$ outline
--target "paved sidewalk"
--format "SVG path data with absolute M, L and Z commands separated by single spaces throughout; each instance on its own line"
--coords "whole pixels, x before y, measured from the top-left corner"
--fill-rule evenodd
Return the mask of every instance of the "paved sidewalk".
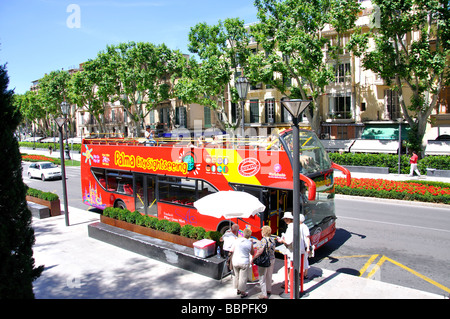
M 33 226 L 35 230 L 36 242 L 33 249 L 36 266 L 45 265 L 45 269 L 41 276 L 34 282 L 34 291 L 37 299 L 109 299 L 226 299 L 240 299 L 233 288 L 231 276 L 225 277 L 222 281 L 216 280 L 151 259 L 88 237 L 88 224 L 99 221 L 99 214 L 69 207 L 70 226 L 65 226 L 64 215 L 42 219 L 33 219 Z M 443 296 L 368 279 L 322 269 L 312 266 L 310 272 L 312 280 L 305 282 L 304 289 L 308 294 L 303 299 L 434 299 L 443 299 Z M 280 294 L 285 290 L 280 287 L 284 280 L 284 262 L 277 259 L 273 279 L 272 299 L 281 299 Z M 249 299 L 256 299 L 261 291 L 256 283 L 248 283 Z

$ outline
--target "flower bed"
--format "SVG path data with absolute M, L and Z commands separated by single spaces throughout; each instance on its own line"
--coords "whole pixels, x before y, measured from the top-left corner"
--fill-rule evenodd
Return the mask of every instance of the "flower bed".
M 430 182 L 426 183 L 411 181 L 395 181 L 380 179 L 358 178 L 353 178 L 350 186 L 346 187 L 346 179 L 337 177 L 335 179 L 335 187 L 336 193 L 348 195 L 385 198 L 394 199 L 418 201 L 450 204 L 450 187 L 444 183 L 436 183 Z
M 44 161 L 55 162 L 55 158 L 48 157 L 40 155 L 34 155 L 22 154 L 22 160 L 27 161 L 35 162 L 40 161 Z

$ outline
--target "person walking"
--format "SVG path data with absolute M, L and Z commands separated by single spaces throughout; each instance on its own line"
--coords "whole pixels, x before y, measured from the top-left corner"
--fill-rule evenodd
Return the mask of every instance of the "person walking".
M 248 274 L 248 270 L 250 267 L 250 255 L 254 255 L 253 248 L 253 243 L 250 237 L 252 232 L 249 228 L 245 228 L 243 232 L 244 237 L 240 237 L 235 240 L 231 250 L 233 252 L 232 257 L 232 263 L 235 276 L 234 277 L 234 286 L 237 290 L 237 294 L 244 298 L 248 296 L 248 294 L 246 291 Z
M 261 231 L 263 237 L 261 241 L 261 246 L 253 257 L 253 260 L 259 256 L 265 251 L 269 254 L 270 263 L 269 267 L 264 267 L 258 266 L 259 279 L 259 283 L 261 291 L 261 296 L 260 294 L 259 299 L 268 299 L 268 297 L 271 293 L 272 282 L 272 278 L 275 260 L 275 248 L 276 244 L 274 239 L 270 237 L 271 235 L 271 226 L 263 226 Z
M 410 168 L 410 172 L 409 177 L 411 177 L 414 175 L 414 171 L 420 178 L 421 176 L 421 175 L 417 167 L 418 157 L 418 155 L 413 151 L 410 159 L 410 163 L 411 167 Z

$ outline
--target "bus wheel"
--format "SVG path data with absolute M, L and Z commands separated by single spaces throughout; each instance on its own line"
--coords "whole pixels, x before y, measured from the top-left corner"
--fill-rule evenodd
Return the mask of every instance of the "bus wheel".
M 126 207 L 125 203 L 121 200 L 117 200 L 114 205 L 115 208 L 126 209 Z
M 219 225 L 217 229 L 218 229 L 218 230 L 222 235 L 225 234 L 226 231 L 231 228 L 231 225 L 235 224 L 229 221 L 225 221 L 223 222 Z

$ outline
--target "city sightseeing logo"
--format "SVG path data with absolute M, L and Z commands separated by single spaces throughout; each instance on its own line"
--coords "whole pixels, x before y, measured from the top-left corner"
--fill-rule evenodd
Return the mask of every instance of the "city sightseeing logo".
M 250 177 L 255 175 L 260 171 L 261 165 L 259 161 L 257 159 L 253 158 L 245 158 L 238 166 L 238 171 L 241 176 L 246 177 Z

